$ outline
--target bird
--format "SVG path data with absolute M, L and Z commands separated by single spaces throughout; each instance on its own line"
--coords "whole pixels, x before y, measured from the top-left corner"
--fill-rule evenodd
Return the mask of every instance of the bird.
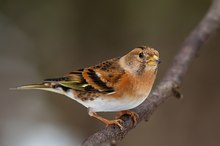
M 158 68 L 158 64 L 160 63 L 159 52 L 153 48 L 146 46 L 141 46 L 133 49 L 122 57 L 118 57 L 104 61 L 98 64 L 88 67 L 73 71 L 61 77 L 45 79 L 42 83 L 38 84 L 30 84 L 17 87 L 17 89 L 35 89 L 44 90 L 61 94 L 66 96 L 76 101 L 86 107 L 88 111 L 89 116 L 93 117 L 101 121 L 107 125 L 105 126 L 116 124 L 120 129 L 124 129 L 122 125 L 123 121 L 119 117 L 126 114 L 132 117 L 134 125 L 136 124 L 139 117 L 137 113 L 130 110 L 136 107 L 142 103 L 148 96 L 151 90 L 155 80 Z M 116 119 L 110 120 L 103 117 L 97 114 L 99 112 L 118 112 Z

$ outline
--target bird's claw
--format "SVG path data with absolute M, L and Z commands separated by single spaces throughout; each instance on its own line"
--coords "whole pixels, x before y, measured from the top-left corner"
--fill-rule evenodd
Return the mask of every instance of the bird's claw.
M 107 125 L 105 126 L 113 125 L 114 124 L 118 126 L 119 126 L 119 127 L 122 131 L 124 127 L 120 124 L 123 123 L 123 120 L 119 119 L 114 119 L 116 120 L 109 120 L 107 124 L 106 122 Z
M 137 119 L 139 119 L 139 115 L 135 112 L 130 111 L 126 110 L 127 111 L 122 111 L 117 114 L 116 117 L 117 118 L 121 117 L 121 116 L 126 114 L 127 115 L 131 116 L 132 119 L 135 126 L 137 123 Z

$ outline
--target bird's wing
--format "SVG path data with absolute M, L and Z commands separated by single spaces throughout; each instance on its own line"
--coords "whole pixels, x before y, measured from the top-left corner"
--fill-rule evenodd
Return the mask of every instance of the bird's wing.
M 120 78 L 124 72 L 122 68 L 120 66 L 118 62 L 119 58 L 113 58 L 115 59 L 108 60 L 99 64 L 85 69 L 82 74 L 83 74 L 84 79 L 94 88 L 97 90 L 107 92 L 114 92 L 115 88 L 115 87 L 120 79 Z
M 64 88 L 76 90 L 81 91 L 98 91 L 92 87 L 84 78 L 82 74 L 83 74 L 84 70 L 85 69 L 81 69 L 79 70 L 70 72 L 68 75 L 62 77 L 56 78 L 45 79 L 44 82 L 45 83 L 49 83 L 53 84 L 54 82 L 55 86 L 65 87 Z
M 111 93 L 115 92 L 114 89 L 115 84 L 118 82 L 122 72 L 121 68 L 119 68 L 118 63 L 118 59 L 114 59 L 108 60 L 97 65 L 83 69 L 82 69 L 75 71 L 70 72 L 69 74 L 63 77 L 59 78 L 46 79 L 44 82 L 47 83 L 54 83 L 61 86 L 62 87 L 64 87 L 80 91 L 89 91 L 103 93 Z
M 58 79 L 55 80 L 58 81 L 60 85 L 77 90 L 84 91 L 89 91 L 105 93 L 110 93 L 114 92 L 115 86 L 120 79 L 121 75 L 123 74 L 123 70 L 121 68 L 118 63 L 119 58 L 113 58 L 115 59 L 108 60 L 94 66 L 93 66 L 83 69 L 76 71 L 71 72 L 65 77 Z

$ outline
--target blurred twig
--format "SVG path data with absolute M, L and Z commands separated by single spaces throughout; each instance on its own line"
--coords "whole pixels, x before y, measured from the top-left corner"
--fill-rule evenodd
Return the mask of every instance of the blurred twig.
M 178 89 L 182 82 L 184 76 L 191 62 L 199 51 L 202 45 L 204 45 L 207 40 L 216 32 L 220 25 L 220 0 L 213 0 L 212 4 L 210 8 L 205 16 L 199 24 L 191 33 L 185 40 L 182 45 L 181 48 L 175 57 L 171 66 L 168 70 L 163 79 L 156 88 L 150 95 L 145 102 L 133 110 L 140 115 L 139 123 L 143 120 L 148 120 L 157 107 L 159 105 L 164 102 L 167 98 L 172 96 L 181 97 Z M 112 125 L 105 128 L 95 133 L 86 139 L 83 144 L 84 146 L 97 145 L 113 145 L 114 141 L 122 140 L 125 136 L 131 129 L 136 128 L 132 124 L 132 119 L 125 115 L 120 118 L 124 121 L 123 125 L 125 129 L 121 130 L 116 126 Z

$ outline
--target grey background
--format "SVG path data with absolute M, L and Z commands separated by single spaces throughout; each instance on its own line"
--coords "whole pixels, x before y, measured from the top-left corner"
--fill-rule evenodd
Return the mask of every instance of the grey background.
M 160 66 L 156 83 L 160 80 L 169 66 L 182 41 L 198 23 L 207 11 L 211 1 L 207 0 L 155 0 L 124 1 L 120 0 L 104 1 L 48 0 L 40 0 L 36 1 L 30 0 L 0 0 L 0 7 L 0 120 L 0 146 L 74 146 L 80 144 L 85 138 L 105 126 L 100 122 L 88 116 L 85 108 L 71 99 L 56 94 L 39 91 L 12 91 L 8 89 L 27 83 L 39 83 L 45 78 L 62 76 L 73 70 L 92 65 L 107 59 L 125 54 L 136 46 L 149 45 L 159 50 L 162 62 Z M 219 46 L 220 34 L 216 34 L 202 49 L 197 58 L 191 65 L 183 83 L 181 90 L 184 96 L 182 100 L 171 98 L 159 107 L 148 123 L 142 123 L 128 134 L 124 140 L 117 144 L 121 146 L 146 145 L 159 146 L 168 146 L 173 145 L 186 146 L 216 146 L 220 144 L 220 105 L 220 83 Z M 114 114 L 101 114 L 106 117 L 112 118 Z

